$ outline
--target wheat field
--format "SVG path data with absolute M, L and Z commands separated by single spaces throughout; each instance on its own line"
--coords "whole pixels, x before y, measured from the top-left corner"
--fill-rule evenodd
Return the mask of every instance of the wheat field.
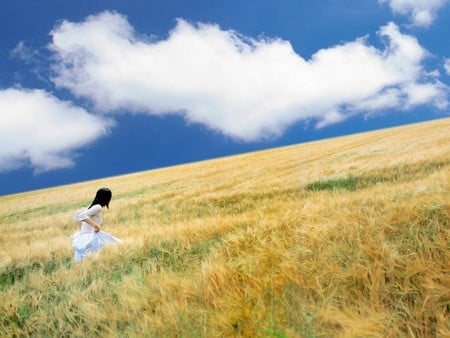
M 0 337 L 373 337 L 450 337 L 450 285 L 450 122 L 449 118 L 423 123 L 178 166 L 128 175 L 0 197 Z M 89 205 L 97 189 L 108 186 L 114 194 L 109 210 L 103 211 L 104 230 L 123 240 L 122 244 L 105 248 L 80 263 L 74 263 L 70 237 L 77 230 L 72 218 L 77 209 Z

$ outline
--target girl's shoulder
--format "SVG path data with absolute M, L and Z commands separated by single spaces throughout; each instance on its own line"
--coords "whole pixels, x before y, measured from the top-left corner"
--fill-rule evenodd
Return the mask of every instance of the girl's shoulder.
M 87 210 L 94 212 L 97 212 L 102 210 L 102 208 L 100 204 L 96 204 L 92 206 Z
M 73 218 L 75 222 L 76 221 L 82 221 L 91 216 L 99 213 L 102 209 L 101 205 L 97 204 L 89 208 L 84 208 L 76 211 Z

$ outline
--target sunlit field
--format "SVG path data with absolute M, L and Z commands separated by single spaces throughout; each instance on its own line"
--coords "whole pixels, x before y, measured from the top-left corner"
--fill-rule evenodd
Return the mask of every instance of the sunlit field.
M 121 337 L 450 337 L 450 118 L 430 122 L 139 173 L 15 195 L 0 197 L 0 337 L 40 336 Z M 71 237 L 78 227 L 71 219 L 77 209 L 89 205 L 97 189 L 108 186 L 114 194 L 109 210 L 103 210 L 104 230 L 123 240 L 123 244 L 104 248 L 81 263 L 74 263 Z

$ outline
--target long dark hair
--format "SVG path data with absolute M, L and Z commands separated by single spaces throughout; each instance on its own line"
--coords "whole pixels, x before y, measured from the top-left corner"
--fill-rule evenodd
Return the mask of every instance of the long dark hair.
M 102 188 L 98 190 L 95 197 L 93 201 L 89 207 L 90 208 L 94 205 L 98 204 L 102 207 L 106 206 L 109 210 L 109 201 L 110 203 L 112 197 L 112 193 L 110 189 L 108 188 Z

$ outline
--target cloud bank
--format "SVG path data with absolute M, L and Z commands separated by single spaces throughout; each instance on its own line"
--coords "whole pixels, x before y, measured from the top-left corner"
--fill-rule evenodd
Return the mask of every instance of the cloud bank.
M 317 129 L 340 122 L 356 114 L 375 114 L 389 110 L 407 110 L 419 105 L 430 105 L 443 110 L 447 108 L 449 88 L 439 80 L 438 70 L 425 70 L 423 65 L 429 54 L 413 36 L 402 33 L 394 22 L 381 27 L 376 35 L 382 43 L 382 48 L 368 44 L 368 36 L 319 50 L 308 59 L 297 54 L 289 42 L 278 38 L 251 38 L 230 30 L 223 30 L 215 24 L 193 24 L 180 19 L 167 38 L 161 40 L 146 38 L 136 33 L 125 17 L 117 13 L 107 11 L 90 17 L 81 22 L 62 21 L 51 31 L 52 83 L 57 87 L 67 89 L 74 95 L 91 103 L 95 115 L 44 90 L 16 88 L 0 89 L 0 172 L 30 166 L 40 172 L 73 166 L 76 151 L 108 133 L 113 124 L 113 113 L 180 114 L 190 123 L 198 123 L 236 139 L 252 141 L 278 136 L 288 127 L 298 121 L 315 121 Z M 382 3 L 388 3 L 395 12 L 410 16 L 415 25 L 427 26 L 434 20 L 436 13 L 447 1 L 438 0 L 420 1 L 378 0 Z M 11 53 L 12 57 L 19 58 L 39 71 L 44 56 L 21 41 Z M 450 75 L 450 59 L 444 59 L 445 74 Z
M 448 3 L 448 0 L 379 0 L 379 4 L 388 3 L 393 12 L 398 14 L 405 15 L 409 17 L 413 25 L 417 26 L 426 27 L 430 26 L 436 18 L 438 10 Z
M 152 114 L 182 114 L 188 122 L 200 123 L 231 137 L 249 141 L 280 135 L 289 125 L 301 120 L 315 120 L 317 127 L 339 122 L 351 115 L 379 111 L 390 108 L 404 109 L 421 104 L 431 104 L 441 109 L 447 106 L 448 88 L 435 78 L 430 78 L 421 66 L 428 53 L 413 36 L 403 34 L 393 22 L 380 28 L 378 36 L 385 44 L 382 50 L 370 45 L 365 37 L 320 50 L 308 60 L 297 54 L 289 42 L 281 39 L 254 39 L 212 24 L 193 24 L 178 19 L 176 26 L 164 40 L 146 40 L 138 37 L 124 16 L 113 12 L 104 12 L 77 23 L 63 21 L 51 31 L 52 42 L 49 47 L 55 59 L 52 80 L 57 87 L 69 89 L 75 96 L 89 100 L 97 110 L 103 112 L 128 111 Z
M 92 142 L 106 133 L 111 125 L 111 121 L 91 115 L 83 109 L 75 106 L 69 102 L 60 100 L 44 90 L 29 90 L 18 88 L 11 88 L 0 91 L 0 172 L 16 169 L 25 165 L 30 165 L 35 168 L 35 172 L 40 172 L 73 166 L 73 151 Z

